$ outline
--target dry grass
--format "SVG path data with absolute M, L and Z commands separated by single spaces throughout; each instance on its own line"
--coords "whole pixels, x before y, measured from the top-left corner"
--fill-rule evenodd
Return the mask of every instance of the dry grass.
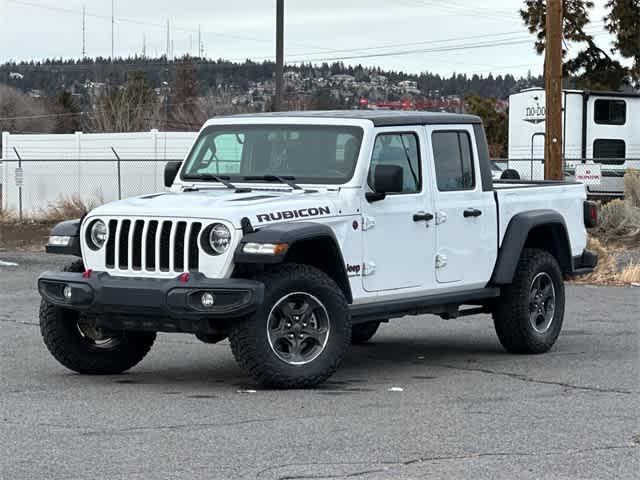
M 103 202 L 96 200 L 91 200 L 87 202 L 83 201 L 78 195 L 62 197 L 57 201 L 49 204 L 46 209 L 42 209 L 35 215 L 34 219 L 39 222 L 44 223 L 56 223 L 61 221 L 79 218 L 98 206 Z
M 101 198 L 95 198 L 86 202 L 76 195 L 70 196 L 62 196 L 56 201 L 51 203 L 45 208 L 34 211 L 24 212 L 22 223 L 29 224 L 37 223 L 48 224 L 53 224 L 61 221 L 74 219 L 82 217 L 86 213 L 104 203 Z M 18 212 L 14 210 L 0 210 L 0 224 L 13 224 L 20 223 Z
M 618 258 L 619 255 L 627 249 L 623 247 L 603 244 L 599 239 L 590 237 L 586 248 L 598 254 L 598 263 L 596 269 L 591 273 L 587 275 L 571 279 L 572 283 L 581 284 L 614 285 L 628 285 L 640 283 L 640 264 L 631 261 L 627 266 L 620 268 Z
M 640 284 L 640 264 L 635 263 L 631 263 L 624 268 L 617 276 L 618 280 L 624 284 Z

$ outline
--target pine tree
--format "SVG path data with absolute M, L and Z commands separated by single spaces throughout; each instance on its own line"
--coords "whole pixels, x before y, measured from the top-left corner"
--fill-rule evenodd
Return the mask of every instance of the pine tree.
M 633 65 L 630 70 L 632 80 L 636 87 L 640 89 L 640 0 L 609 0 L 606 6 L 609 10 L 609 14 L 604 19 L 607 30 L 615 36 L 613 51 L 626 58 L 632 59 Z
M 587 44 L 574 57 L 565 61 L 564 66 L 564 74 L 574 76 L 579 87 L 591 89 L 617 90 L 630 83 L 630 71 L 604 49 L 597 45 L 593 35 L 585 30 L 590 24 L 589 14 L 594 5 L 592 0 L 563 0 L 563 34 L 565 41 L 574 43 Z M 539 55 L 545 51 L 546 22 L 546 0 L 525 0 L 524 7 L 520 12 L 521 17 L 529 32 L 536 35 L 535 49 Z M 626 0 L 622 3 L 635 3 L 637 8 L 638 0 Z M 619 2 L 621 0 L 610 0 L 610 4 Z M 567 53 L 564 49 L 562 56 L 566 58 Z

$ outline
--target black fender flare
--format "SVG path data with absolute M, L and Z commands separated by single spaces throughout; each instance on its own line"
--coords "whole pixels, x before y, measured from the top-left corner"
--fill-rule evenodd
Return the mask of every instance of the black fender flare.
M 295 248 L 305 242 L 316 241 L 323 241 L 332 246 L 333 258 L 324 258 L 315 251 L 311 265 L 322 270 L 334 279 L 343 290 L 350 304 L 352 300 L 352 294 L 344 260 L 338 241 L 332 228 L 325 224 L 312 222 L 292 222 L 265 226 L 244 235 L 234 254 L 234 263 L 239 264 L 270 265 L 282 263 L 290 260 L 295 253 L 301 253 Z M 249 254 L 242 250 L 247 243 L 278 244 L 288 244 L 287 252 L 277 255 Z
M 549 227 L 551 232 L 550 241 L 555 248 L 552 252 L 559 262 L 563 271 L 569 273 L 572 269 L 571 249 L 566 224 L 562 215 L 556 211 L 548 209 L 541 209 L 518 213 L 510 221 L 499 249 L 497 261 L 489 284 L 496 285 L 503 285 L 510 284 L 514 277 L 518 262 L 531 231 L 539 227 Z
M 68 245 L 52 245 L 48 242 L 45 248 L 46 253 L 70 255 L 82 258 L 80 236 L 80 231 L 82 219 L 76 219 L 61 222 L 55 225 L 50 232 L 50 237 L 54 236 L 63 237 L 69 237 L 70 239 Z

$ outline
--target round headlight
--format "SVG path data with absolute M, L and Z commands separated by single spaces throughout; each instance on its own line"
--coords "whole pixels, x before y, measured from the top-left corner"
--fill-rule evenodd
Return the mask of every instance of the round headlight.
M 221 224 L 216 224 L 211 227 L 209 234 L 209 243 L 213 251 L 217 254 L 223 254 L 229 247 L 231 243 L 231 233 L 227 227 Z
M 95 249 L 101 249 L 104 245 L 107 239 L 107 228 L 104 222 L 100 220 L 97 220 L 90 225 L 89 236 L 91 246 Z

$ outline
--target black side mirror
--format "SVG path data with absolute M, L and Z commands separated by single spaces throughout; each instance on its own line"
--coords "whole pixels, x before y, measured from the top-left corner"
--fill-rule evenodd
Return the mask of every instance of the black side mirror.
M 171 187 L 179 170 L 181 166 L 182 162 L 178 161 L 169 162 L 165 165 L 164 174 L 164 183 L 165 187 Z
M 403 175 L 404 173 L 402 167 L 394 165 L 380 164 L 375 167 L 373 174 L 373 188 L 374 192 L 368 192 L 364 195 L 369 202 L 373 202 L 381 200 L 385 198 L 387 193 L 397 193 L 403 191 Z

